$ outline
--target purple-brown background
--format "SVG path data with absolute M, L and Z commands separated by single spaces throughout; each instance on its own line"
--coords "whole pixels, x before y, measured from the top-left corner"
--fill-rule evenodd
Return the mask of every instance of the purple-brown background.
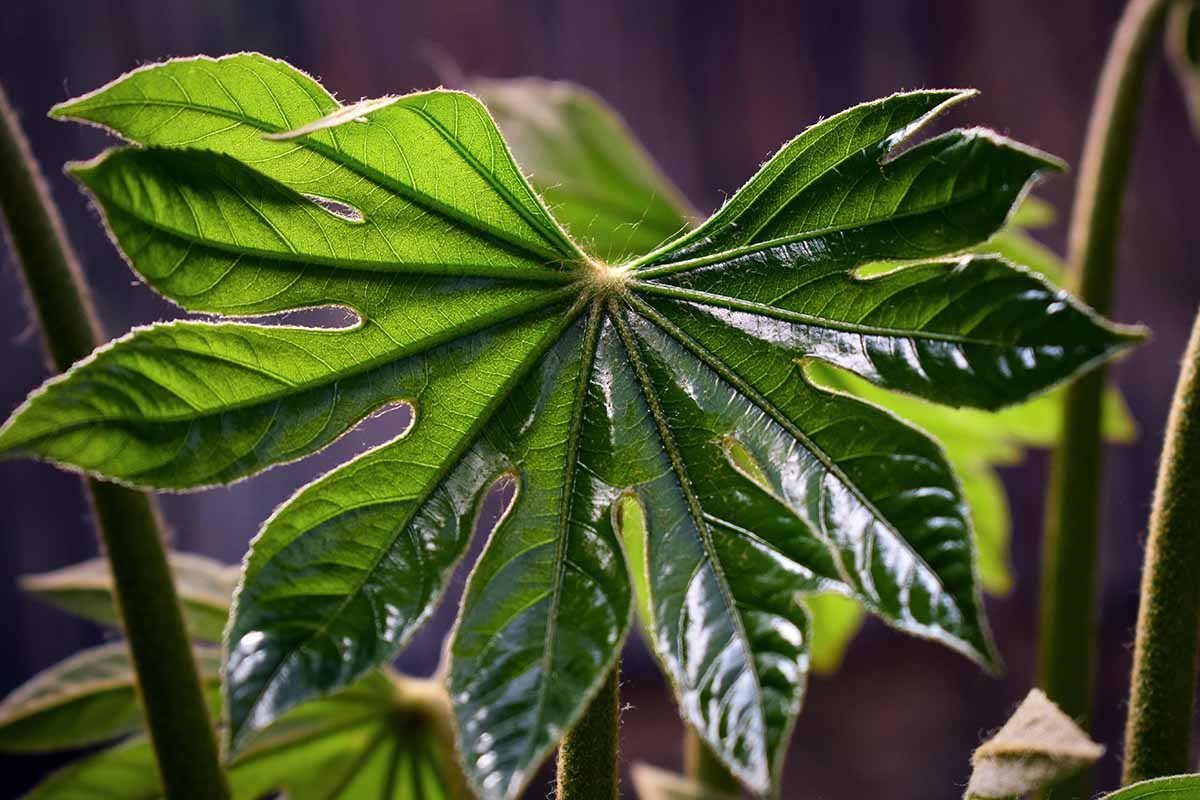
M 110 335 L 176 313 L 134 279 L 106 238 L 81 193 L 59 171 L 65 160 L 93 156 L 106 142 L 102 133 L 44 118 L 51 104 L 95 87 L 137 64 L 166 57 L 254 49 L 281 57 L 318 76 L 344 100 L 429 87 L 447 78 L 432 65 L 447 60 L 464 73 L 501 77 L 533 74 L 580 81 L 610 99 L 686 193 L 701 207 L 714 207 L 781 143 L 822 116 L 902 88 L 972 86 L 983 95 L 952 113 L 952 123 L 987 125 L 1077 163 L 1094 84 L 1121 2 L 1010 0 L 1006 2 L 881 2 L 877 0 L 731 3 L 568 0 L 532 2 L 425 0 L 390 3 L 148 0 L 144 2 L 10 0 L 0 17 L 0 76 L 43 163 Z M 1016 591 L 987 605 L 1009 671 L 997 681 L 947 650 L 869 624 L 836 677 L 813 679 L 787 763 L 786 798 L 955 798 L 961 796 L 970 750 L 1000 722 L 1033 682 L 1042 500 L 1047 458 L 1037 452 L 1004 474 L 1012 502 Z M 1124 219 L 1116 319 L 1150 324 L 1155 338 L 1115 369 L 1143 433 L 1137 444 L 1110 450 L 1102 554 L 1097 736 L 1110 748 L 1098 771 L 1105 788 L 1117 780 L 1138 573 L 1157 455 L 1177 362 L 1200 295 L 1200 206 L 1196 199 L 1200 160 L 1174 83 L 1160 56 L 1152 64 Z M 77 478 L 41 464 L 0 463 L 0 638 L 0 694 L 105 633 L 18 594 L 14 576 L 56 568 L 96 553 Z M 293 488 L 389 433 L 397 419 L 355 431 L 324 454 L 228 488 L 164 498 L 175 546 L 236 562 L 261 521 Z M 626 658 L 623 761 L 678 765 L 680 724 L 654 666 L 639 644 Z M 41 348 L 7 250 L 0 249 L 1 417 L 46 377 Z M 406 670 L 426 674 L 434 668 L 453 609 L 444 609 L 399 661 Z M 17 796 L 62 759 L 0 757 L 0 796 Z M 1047 183 L 1039 193 L 1065 210 L 1072 199 L 1069 175 Z M 1061 250 L 1065 226 L 1060 223 L 1043 238 Z

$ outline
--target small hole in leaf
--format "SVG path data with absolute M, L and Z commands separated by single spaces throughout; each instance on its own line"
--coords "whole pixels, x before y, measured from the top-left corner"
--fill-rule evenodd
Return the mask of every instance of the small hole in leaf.
M 364 215 L 355 207 L 343 202 L 314 195 L 303 195 L 316 205 L 328 213 L 345 221 L 356 223 L 362 223 L 365 219 Z
M 410 401 L 399 400 L 385 405 L 372 412 L 360 421 L 352 430 L 359 448 L 371 449 L 402 438 L 410 433 L 416 423 L 416 409 Z
M 736 470 L 765 489 L 770 490 L 771 486 L 766 474 L 751 452 L 741 443 L 726 433 L 722 440 L 723 448 L 730 463 Z

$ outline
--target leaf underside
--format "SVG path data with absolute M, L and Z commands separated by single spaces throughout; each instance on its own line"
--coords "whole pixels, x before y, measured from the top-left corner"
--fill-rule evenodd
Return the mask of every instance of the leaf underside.
M 808 625 L 798 597 L 811 591 L 846 593 L 896 627 L 941 642 L 991 667 L 996 661 L 980 609 L 970 525 L 959 484 L 938 445 L 884 410 L 810 384 L 801 365 L 815 359 L 850 370 L 874 384 L 945 404 L 995 408 L 1027 398 L 1135 342 L 1138 332 L 1112 327 L 1036 276 L 994 257 L 945 257 L 990 237 L 1034 178 L 1057 163 L 985 130 L 954 130 L 894 155 L 891 150 L 929 118 L 969 93 L 937 90 L 895 95 L 828 118 L 791 141 L 708 221 L 626 264 L 601 264 L 568 237 L 521 174 L 485 108 L 470 94 L 437 90 L 342 107 L 311 78 L 278 61 L 247 54 L 151 64 L 53 112 L 108 127 L 131 142 L 71 171 L 94 197 L 117 244 L 146 283 L 190 311 L 240 317 L 331 305 L 351 309 L 357 322 L 338 329 L 191 320 L 136 328 L 36 391 L 0 431 L 0 453 L 41 458 L 139 486 L 177 490 L 230 482 L 319 450 L 373 412 L 401 402 L 414 408 L 411 430 L 303 487 L 265 523 L 248 556 L 226 638 L 228 714 L 234 751 L 294 705 L 340 688 L 393 656 L 430 612 L 467 545 L 481 498 L 499 478 L 515 480 L 516 496 L 470 578 L 453 639 L 448 681 L 468 778 L 482 798 L 513 797 L 583 709 L 616 660 L 635 604 L 612 506 L 629 495 L 644 509 L 649 629 L 687 720 L 751 790 L 768 791 L 799 707 L 808 666 Z M 873 278 L 854 274 L 860 263 L 897 259 L 923 262 Z

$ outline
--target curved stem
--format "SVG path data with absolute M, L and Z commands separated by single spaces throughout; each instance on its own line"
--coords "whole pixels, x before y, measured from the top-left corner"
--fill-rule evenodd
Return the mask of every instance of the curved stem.
M 169 797 L 202 800 L 229 797 L 212 728 L 169 567 L 154 506 L 145 494 L 89 478 L 85 485 L 114 578 L 116 603 L 130 647 L 148 725 L 165 788 Z M 15 256 L 47 345 L 51 368 L 60 372 L 95 349 L 101 338 L 81 273 L 28 145 L 0 87 L 0 206 Z
M 1200 630 L 1200 537 L 1195 526 L 1200 517 L 1200 319 L 1197 315 L 1171 408 L 1154 498 L 1142 581 L 1125 745 L 1124 783 L 1188 772 L 1195 703 L 1198 637 Z
M 617 756 L 619 741 L 619 663 L 614 667 L 582 717 L 563 739 L 558 752 L 557 767 L 557 800 L 616 800 L 618 796 Z
M 686 731 L 684 759 L 685 774 L 698 784 L 714 792 L 740 797 L 741 787 L 738 781 L 695 731 L 690 727 Z
M 1087 727 L 1091 717 L 1095 639 L 1094 599 L 1102 458 L 1101 399 L 1106 370 L 1099 367 L 1070 386 L 1066 394 L 1064 424 L 1059 445 L 1054 455 L 1047 509 L 1041 594 L 1040 683 L 1052 700 Z M 1115 255 L 1123 197 L 1137 121 L 1137 113 L 1148 56 L 1166 12 L 1168 0 L 1130 0 L 1117 29 L 1103 69 L 1088 130 L 1070 227 L 1069 257 L 1079 297 L 1102 314 L 1108 314 L 1112 303 Z M 1086 797 L 1087 775 L 1083 772 L 1054 794 L 1064 797 Z

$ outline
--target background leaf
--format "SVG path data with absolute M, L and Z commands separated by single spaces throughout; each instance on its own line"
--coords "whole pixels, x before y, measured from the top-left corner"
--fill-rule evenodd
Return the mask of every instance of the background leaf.
M 112 740 L 143 729 L 144 719 L 137 692 L 136 677 L 126 645 L 119 642 L 84 650 L 35 676 L 8 695 L 0 705 L 0 750 L 8 752 L 40 752 L 76 748 Z M 211 711 L 220 708 L 220 654 L 214 648 L 198 648 L 196 652 L 198 667 Z
M 185 618 L 192 636 L 203 641 L 221 642 L 239 569 L 202 556 L 175 551 L 169 554 L 170 565 Z M 114 627 L 120 625 L 114 606 L 114 586 L 107 559 L 97 558 L 47 573 L 23 576 L 20 581 L 21 588 L 70 613 Z
M 638 800 L 732 800 L 731 796 L 712 791 L 686 777 L 639 762 L 634 764 L 631 769 L 631 778 Z

